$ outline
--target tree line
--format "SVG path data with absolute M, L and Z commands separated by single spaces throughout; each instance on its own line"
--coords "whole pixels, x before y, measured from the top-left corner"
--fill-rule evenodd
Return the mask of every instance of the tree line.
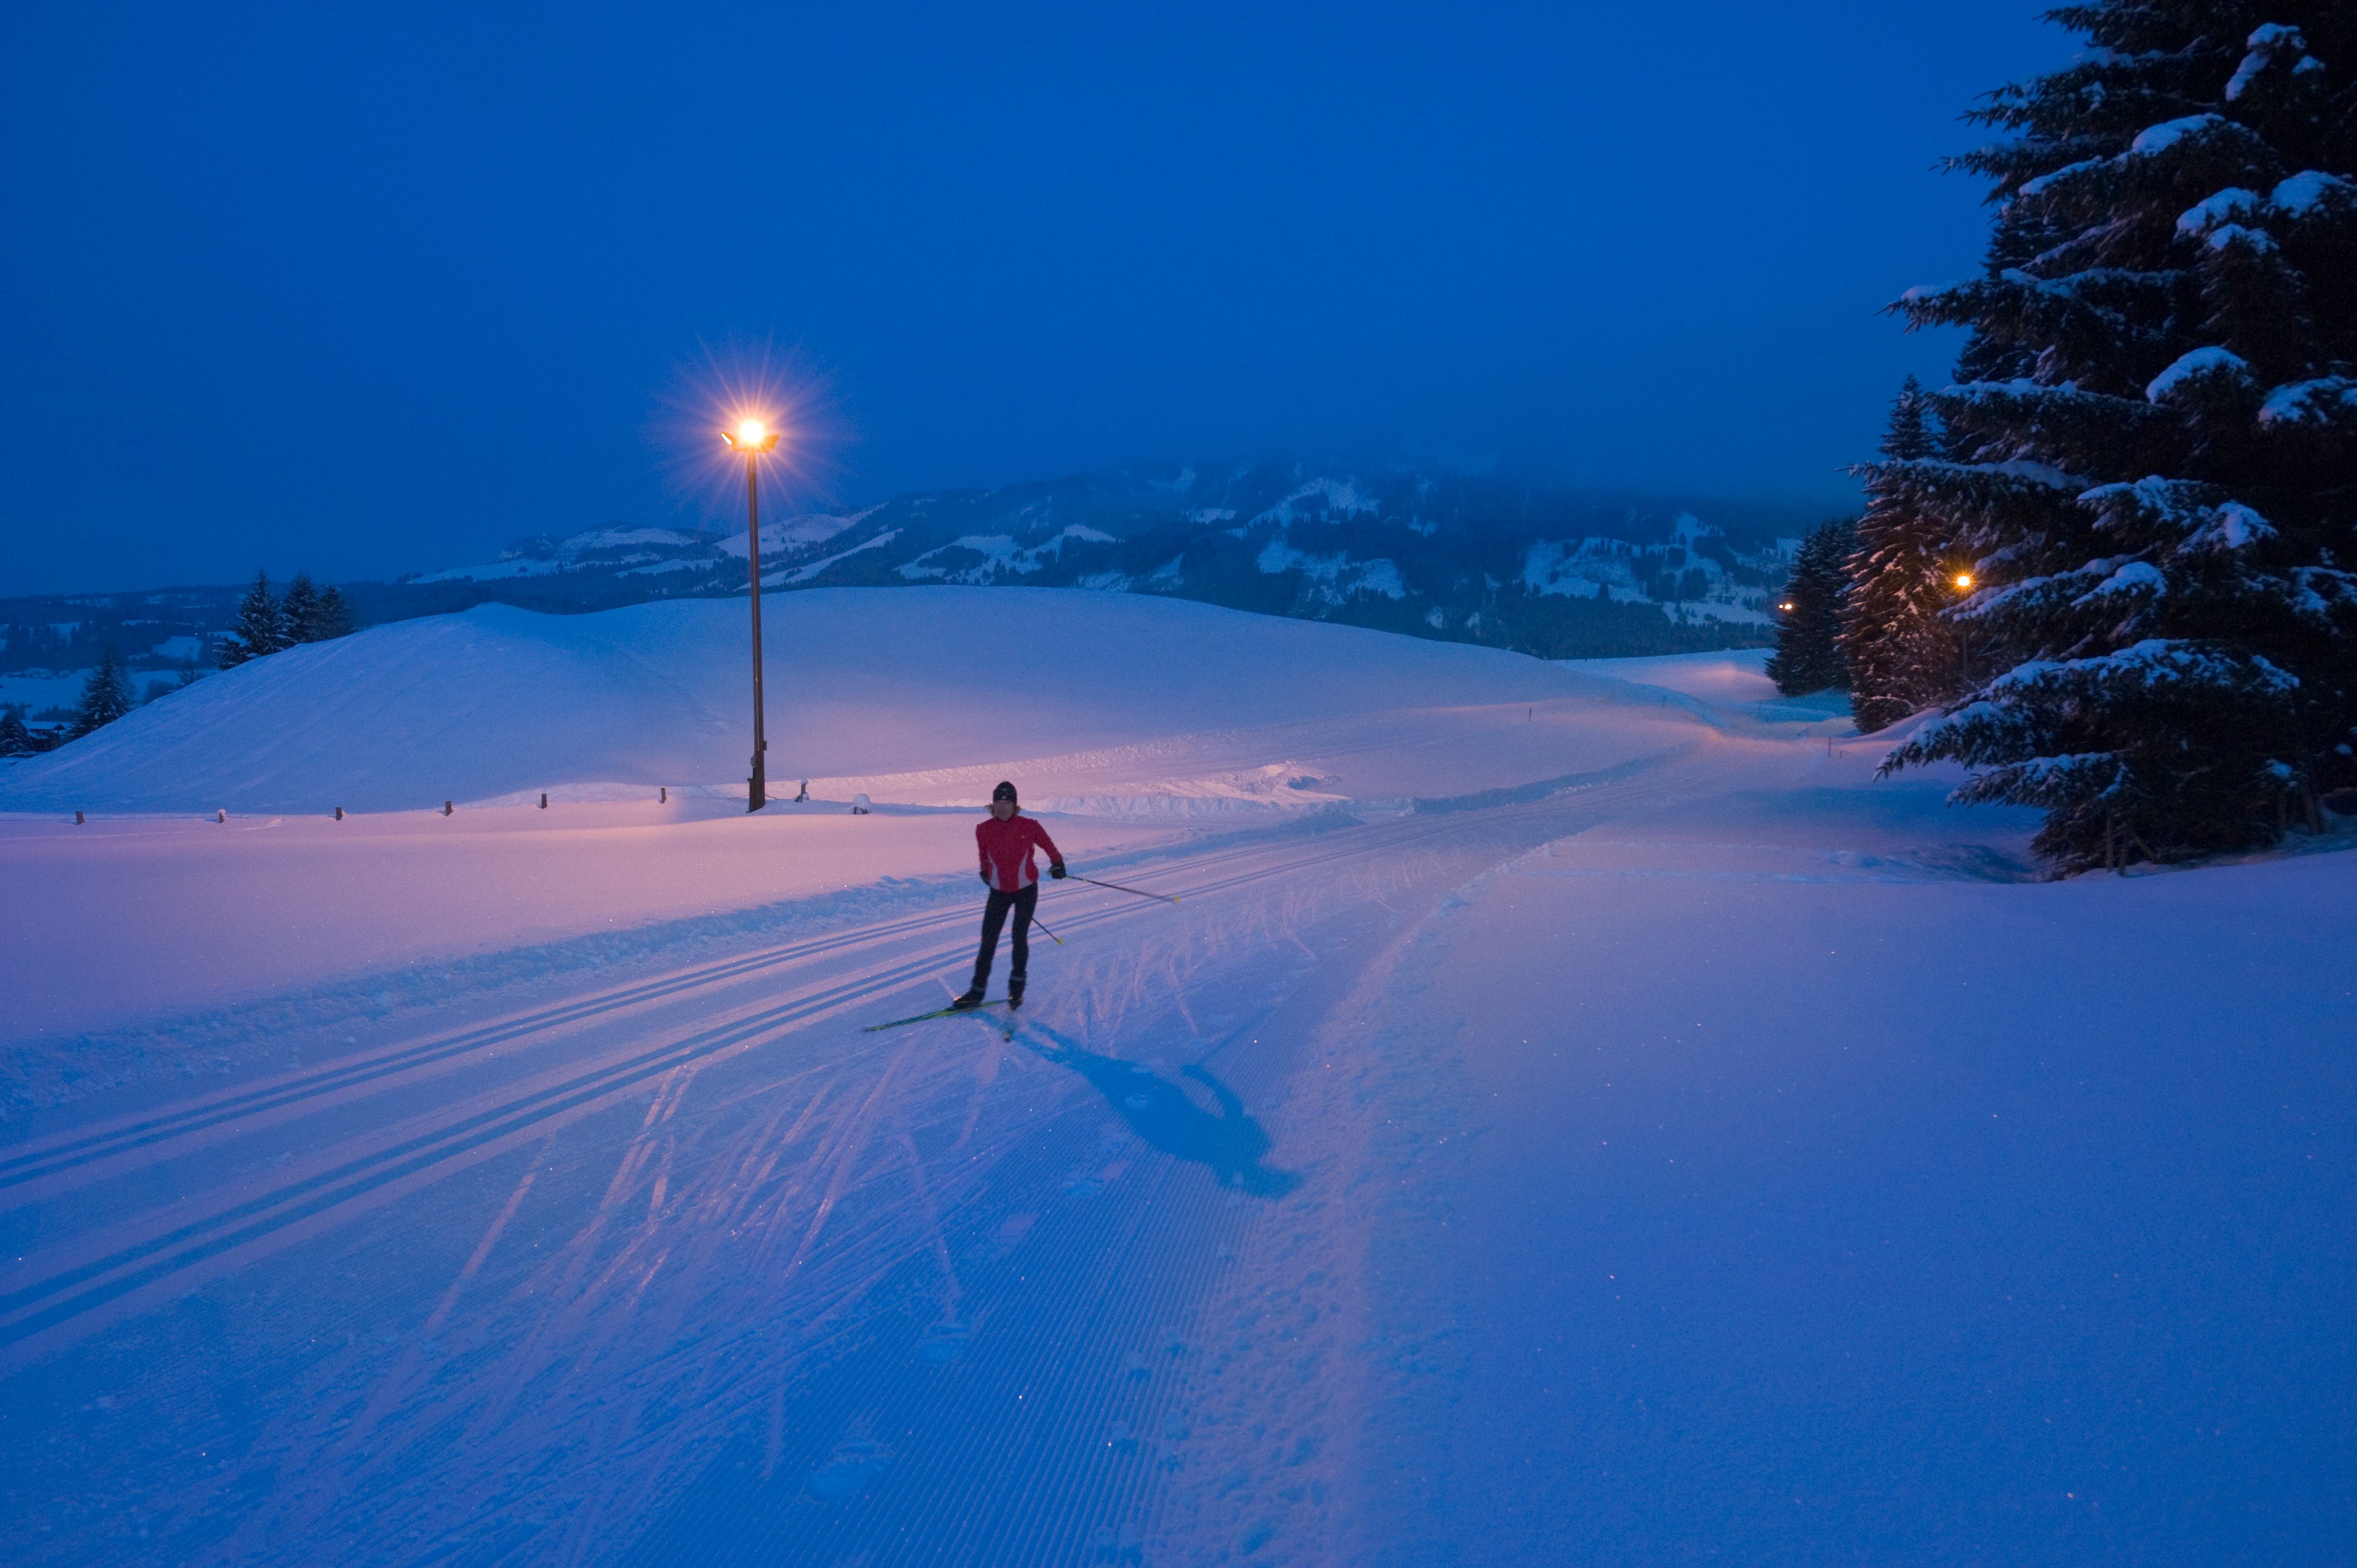
M 1972 770 L 1954 799 L 2037 806 L 2046 813 L 2036 848 L 2064 871 L 2260 846 L 2323 824 L 2324 797 L 2357 784 L 2357 10 L 2338 0 L 2255 6 L 2228 0 L 2101 0 L 2054 13 L 2093 45 L 2061 70 L 1992 92 L 1968 118 L 2006 134 L 1950 165 L 1992 181 L 1993 231 L 1981 275 L 1946 287 L 1909 291 L 1893 307 L 1910 326 L 1967 328 L 1952 386 L 1901 390 L 1878 460 L 1863 466 L 1865 514 L 1812 535 L 1797 562 L 1772 671 L 1788 693 L 1846 684 L 1865 733 L 1936 709 L 1900 740 L 1884 771 L 1953 759 Z
M 224 671 L 299 644 L 328 640 L 354 630 L 345 598 L 335 585 L 318 588 L 306 574 L 296 574 L 282 596 L 274 595 L 265 573 L 260 573 L 242 598 L 231 633 L 218 640 L 216 662 Z M 0 757 L 27 757 L 92 733 L 129 714 L 139 703 L 120 650 L 110 643 L 86 679 L 72 718 L 62 735 L 36 731 L 27 725 L 22 705 L 0 706 Z M 182 678 L 181 688 L 194 682 L 191 671 Z
M 298 644 L 328 640 L 350 634 L 354 628 L 343 596 L 335 585 L 318 589 L 306 574 L 298 574 L 290 581 L 283 597 L 273 596 L 266 574 L 260 572 L 241 601 L 231 634 L 220 641 L 218 667 L 226 670 Z

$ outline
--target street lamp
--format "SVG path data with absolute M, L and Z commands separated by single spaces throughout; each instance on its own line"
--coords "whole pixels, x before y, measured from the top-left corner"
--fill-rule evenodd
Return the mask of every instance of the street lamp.
M 748 518 L 748 585 L 750 611 L 753 709 L 753 746 L 748 789 L 748 813 L 763 809 L 766 803 L 766 785 L 763 687 L 763 667 L 760 615 L 761 575 L 758 506 L 758 466 L 760 456 L 776 451 L 780 436 L 759 418 L 747 417 L 723 434 L 724 442 L 745 456 Z
M 1970 687 L 1969 659 L 1969 628 L 1960 623 L 1958 628 L 1958 682 L 1960 689 Z M 1953 585 L 1959 594 L 1970 593 L 1975 581 L 1970 572 L 1957 572 L 1952 578 Z

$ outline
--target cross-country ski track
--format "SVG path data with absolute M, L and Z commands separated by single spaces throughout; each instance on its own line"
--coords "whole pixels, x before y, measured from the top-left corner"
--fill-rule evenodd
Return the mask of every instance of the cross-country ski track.
M 1089 887 L 1056 890 L 1065 940 L 1016 1033 L 963 1018 L 880 1037 L 859 1029 L 958 975 L 971 958 L 972 901 L 643 980 L 425 1036 L 8 1152 L 0 1193 L 16 1235 L 48 1231 L 65 1212 L 112 1216 L 14 1271 L 0 1307 L 0 1351 L 16 1367 L 67 1351 L 100 1365 L 145 1313 L 198 1312 L 267 1400 L 210 1412 L 235 1466 L 142 1516 L 142 1527 L 226 1561 L 401 1558 L 432 1541 L 586 1562 L 627 1532 L 647 1561 L 932 1562 L 950 1540 L 973 1562 L 1086 1561 L 1103 1543 L 1146 1540 L 1208 1395 L 1197 1324 L 1251 1206 L 1298 1183 L 1250 1111 L 1284 1090 L 1329 1013 L 1447 889 L 1518 853 L 1725 773 L 1686 759 L 1526 803 L 1342 826 L 1314 820 L 1249 845 L 1124 870 L 1185 902 L 1165 907 Z M 240 1487 L 256 1470 L 310 1481 L 252 1499 Z M 303 1321 L 267 1326 L 262 1305 L 302 1297 Z M 442 1283 L 431 1302 L 384 1297 L 428 1277 Z M 267 1412 L 307 1412 L 295 1432 Z

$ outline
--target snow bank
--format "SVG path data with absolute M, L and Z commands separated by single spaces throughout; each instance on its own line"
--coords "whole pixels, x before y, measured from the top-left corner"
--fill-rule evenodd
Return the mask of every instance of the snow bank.
M 397 624 L 259 660 L 143 708 L 98 735 L 13 769 L 0 782 L 0 811 L 241 812 L 416 810 L 580 784 L 735 786 L 748 769 L 746 612 L 734 599 L 654 603 L 587 616 L 547 616 L 500 606 Z M 1154 597 L 950 587 L 816 590 L 770 597 L 764 610 L 772 779 L 886 775 L 1132 743 L 1187 733 L 1317 720 L 1374 710 L 1523 703 L 1598 693 L 1588 676 L 1520 655 Z

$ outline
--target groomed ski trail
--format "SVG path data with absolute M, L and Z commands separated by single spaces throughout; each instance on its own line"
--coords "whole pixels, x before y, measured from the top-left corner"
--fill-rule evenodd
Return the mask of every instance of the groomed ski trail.
M 1122 870 L 1183 900 L 1174 906 L 1066 884 L 1054 895 L 1064 947 L 1044 950 L 1011 1042 L 995 1029 L 860 1033 L 971 961 L 972 899 L 444 1028 L 11 1151 L 0 1164 L 0 1225 L 17 1262 L 0 1281 L 0 1369 L 26 1415 L 7 1444 L 11 1508 L 88 1474 L 114 1483 L 37 1541 L 31 1562 L 669 1562 L 1047 1563 L 1144 1560 L 1217 1370 L 1200 1316 L 1245 1235 L 1298 1181 L 1253 1110 L 1283 1100 L 1307 1041 L 1394 937 L 1465 882 L 1529 849 L 1632 809 L 1758 781 L 1756 766 L 1709 741 L 1525 800 L 1409 814 Z M 70 1415 L 161 1336 L 172 1345 L 136 1397 L 174 1412 L 129 1446 Z

